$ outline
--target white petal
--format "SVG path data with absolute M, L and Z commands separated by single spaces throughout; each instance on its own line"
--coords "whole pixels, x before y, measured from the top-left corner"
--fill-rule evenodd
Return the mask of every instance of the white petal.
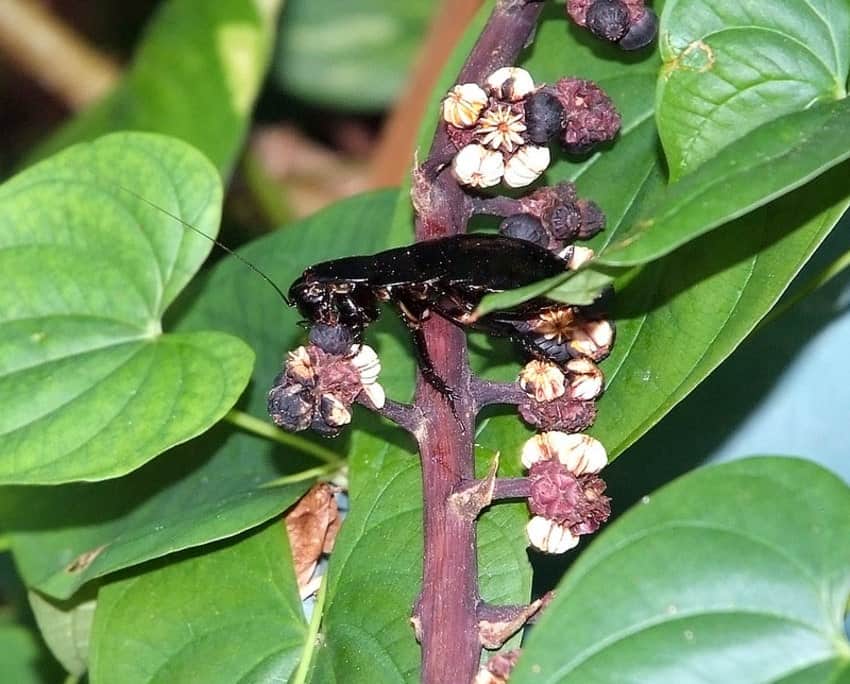
M 372 383 L 363 385 L 363 391 L 376 409 L 381 409 L 384 407 L 386 400 L 386 396 L 384 388 L 377 381 Z
M 488 102 L 488 96 L 481 87 L 473 83 L 456 85 L 443 101 L 442 110 L 443 120 L 457 127 L 462 128 L 473 126 L 477 121 L 481 112 Z
M 374 383 L 381 371 L 381 364 L 378 356 L 374 349 L 367 345 L 360 345 L 359 350 L 350 361 L 351 365 L 358 371 L 361 381 L 363 385 Z
M 572 535 L 569 529 L 541 516 L 534 516 L 527 525 L 526 529 L 527 535 L 532 546 L 544 552 L 552 554 L 561 554 L 575 547 L 579 541 L 579 537 Z
M 499 184 L 504 170 L 504 163 L 501 153 L 489 150 L 478 144 L 470 144 L 461 149 L 455 156 L 452 163 L 452 172 L 454 176 L 460 183 L 474 187 L 489 187 Z
M 533 79 L 527 70 L 516 67 L 503 67 L 494 72 L 486 79 L 485 86 L 498 98 L 515 102 L 521 100 L 536 89 Z
M 588 435 L 559 433 L 557 452 L 558 460 L 574 474 L 579 475 L 587 473 L 598 473 L 608 464 L 607 453 L 602 443 Z
M 524 145 L 506 163 L 504 173 L 504 183 L 510 187 L 524 187 L 535 181 L 548 167 L 551 158 L 549 148 L 531 145 Z

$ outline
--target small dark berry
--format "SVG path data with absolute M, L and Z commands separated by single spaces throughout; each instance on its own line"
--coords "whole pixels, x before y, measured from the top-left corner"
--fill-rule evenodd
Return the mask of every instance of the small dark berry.
M 598 37 L 611 42 L 616 42 L 625 36 L 630 26 L 629 9 L 619 0 L 596 0 L 588 9 L 586 15 L 586 26 L 592 33 Z
M 299 385 L 279 385 L 272 388 L 268 395 L 268 411 L 275 424 L 291 432 L 303 430 L 310 426 L 315 409 L 311 392 Z
M 313 326 L 310 331 L 309 336 L 309 341 L 329 354 L 339 355 L 343 355 L 349 352 L 354 341 L 354 335 L 350 329 L 339 325 L 326 325 L 320 323 Z
M 552 233 L 557 239 L 565 241 L 572 241 L 578 236 L 582 228 L 582 213 L 577 205 L 570 202 L 555 204 L 546 216 L 546 221 Z
M 564 110 L 559 100 L 553 95 L 541 89 L 530 96 L 525 103 L 526 133 L 531 141 L 540 145 L 545 144 L 560 131 L 563 125 Z
M 577 237 L 584 240 L 589 239 L 593 237 L 604 229 L 606 224 L 606 218 L 600 207 L 595 203 L 589 200 L 579 200 L 577 204 L 581 215 L 581 222 L 579 231 Z
M 528 241 L 543 247 L 548 247 L 549 239 L 540 220 L 529 214 L 517 214 L 505 218 L 500 225 L 500 232 L 505 236 Z
M 330 438 L 337 437 L 341 431 L 341 427 L 329 425 L 321 415 L 322 414 L 316 414 L 310 425 L 310 429 L 322 436 Z
M 658 22 L 656 14 L 651 9 L 647 8 L 644 13 L 629 29 L 623 37 L 619 40 L 618 45 L 625 50 L 638 50 L 650 44 L 655 38 L 657 34 Z
M 546 359 L 558 363 L 563 363 L 578 355 L 571 349 L 568 338 L 560 340 L 556 337 L 547 338 L 544 334 L 532 334 L 528 336 L 528 341 L 532 349 Z

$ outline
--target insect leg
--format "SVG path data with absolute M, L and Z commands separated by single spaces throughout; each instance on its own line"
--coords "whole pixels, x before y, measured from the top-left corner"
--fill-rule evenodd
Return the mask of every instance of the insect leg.
M 396 290 L 395 297 L 402 318 L 412 335 L 418 365 L 425 380 L 449 401 L 454 413 L 454 392 L 439 375 L 433 365 L 427 346 L 421 324 L 430 314 L 427 301 L 416 297 L 403 291 Z

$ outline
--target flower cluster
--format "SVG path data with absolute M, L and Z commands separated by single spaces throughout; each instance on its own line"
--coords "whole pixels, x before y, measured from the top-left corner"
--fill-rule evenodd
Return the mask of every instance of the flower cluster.
M 586 318 L 578 307 L 563 306 L 546 311 L 527 323 L 533 334 L 531 340 L 548 360 L 533 360 L 526 364 L 517 380 L 527 399 L 518 405 L 520 414 L 527 423 L 542 431 L 525 444 L 521 458 L 531 481 L 530 509 L 534 517 L 526 528 L 532 546 L 549 553 L 562 553 L 577 545 L 579 535 L 595 532 L 611 511 L 608 498 L 603 496 L 605 485 L 596 475 L 607 462 L 607 454 L 602 444 L 590 436 L 580 433 L 592 424 L 596 416 L 596 401 L 604 390 L 604 377 L 597 363 L 609 353 L 614 337 L 614 326 L 605 318 Z
M 528 469 L 528 476 L 531 482 L 531 493 L 528 500 L 529 508 L 533 516 L 526 528 L 532 546 L 547 553 L 558 554 L 573 548 L 578 544 L 580 536 L 595 532 L 610 515 L 610 499 L 604 495 L 606 484 L 596 475 L 607 463 L 607 453 L 599 441 L 587 435 L 548 430 L 537 435 L 525 443 L 522 454 L 523 465 Z
M 575 240 L 589 240 L 605 228 L 605 217 L 600 208 L 592 201 L 579 198 L 574 183 L 563 182 L 554 186 L 541 188 L 519 200 L 521 213 L 506 217 L 500 225 L 500 232 L 508 236 L 528 240 L 557 253 L 567 260 L 570 268 L 576 269 L 589 261 L 593 256 L 593 251 L 586 247 L 572 245 Z
M 644 47 L 654 40 L 657 33 L 658 24 L 656 14 L 649 8 L 645 7 L 645 0 L 567 0 L 566 7 L 567 15 L 578 25 L 586 28 L 599 38 L 616 44 L 624 50 L 636 50 Z
M 348 343 L 344 349 L 337 347 L 332 353 L 312 341 L 306 346 L 301 346 L 288 353 L 283 370 L 277 377 L 268 395 L 268 410 L 275 424 L 289 431 L 298 431 L 310 428 L 326 436 L 336 436 L 344 425 L 351 421 L 351 407 L 361 392 L 375 408 L 382 408 L 386 400 L 383 387 L 376 381 L 382 367 L 375 352 L 370 346 Z M 341 339 L 343 335 L 332 333 Z
M 619 130 L 620 119 L 610 99 L 593 83 L 576 79 L 563 79 L 553 86 L 536 86 L 528 71 L 515 67 L 504 67 L 492 73 L 482 86 L 474 83 L 459 84 L 450 91 L 442 103 L 442 116 L 449 137 L 458 151 L 452 162 L 452 173 L 461 184 L 476 188 L 487 188 L 503 183 L 510 187 L 524 187 L 535 181 L 546 169 L 550 162 L 549 141 L 558 134 L 569 153 L 584 153 L 594 144 L 612 139 Z

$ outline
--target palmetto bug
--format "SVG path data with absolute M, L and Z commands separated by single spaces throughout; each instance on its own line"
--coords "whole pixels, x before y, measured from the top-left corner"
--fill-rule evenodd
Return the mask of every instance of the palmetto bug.
M 412 333 L 421 371 L 428 382 L 447 397 L 451 393 L 434 369 L 425 344 L 421 323 L 433 313 L 462 326 L 513 339 L 532 355 L 545 358 L 550 356 L 545 346 L 537 344 L 522 323 L 540 313 L 559 306 L 556 302 L 538 298 L 513 309 L 496 311 L 476 319 L 473 314 L 484 295 L 516 288 L 563 273 L 568 266 L 566 261 L 554 253 L 525 240 L 490 234 L 467 234 L 421 242 L 367 256 L 348 257 L 316 264 L 305 270 L 289 289 L 289 298 L 309 324 L 340 325 L 351 330 L 356 339 L 379 316 L 381 302 L 393 302 Z

